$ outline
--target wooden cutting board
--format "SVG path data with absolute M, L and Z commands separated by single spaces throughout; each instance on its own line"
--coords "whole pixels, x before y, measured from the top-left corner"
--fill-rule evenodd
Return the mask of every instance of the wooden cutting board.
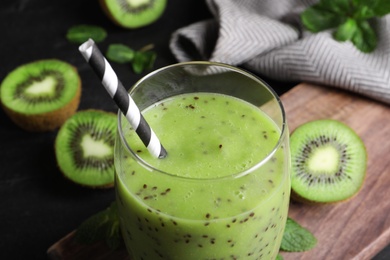
M 291 132 L 299 125 L 308 121 L 323 118 L 331 118 L 339 120 L 345 123 L 355 130 L 365 143 L 368 155 L 368 164 L 366 180 L 362 189 L 356 197 L 349 201 L 332 205 L 323 205 L 311 206 L 294 203 L 290 204 L 289 216 L 294 219 L 314 233 L 318 240 L 318 245 L 313 250 L 303 253 L 283 253 L 284 259 L 369 259 L 390 243 L 390 106 L 386 105 L 345 92 L 307 84 L 301 84 L 285 94 L 282 98 Z
M 308 229 L 317 237 L 318 243 L 316 247 L 308 252 L 298 253 L 282 253 L 284 259 L 302 260 L 307 259 L 369 259 L 390 243 L 390 106 L 386 105 L 346 92 L 334 89 L 307 84 L 300 84 L 282 96 L 289 126 L 291 132 L 300 124 L 316 119 L 331 118 L 339 120 L 347 124 L 359 134 L 366 146 L 368 155 L 368 162 L 367 177 L 362 189 L 356 197 L 349 201 L 331 205 L 306 205 L 292 202 L 290 205 L 289 216 Z M 50 259 L 131 259 L 124 250 L 112 252 L 103 244 L 99 243 L 92 246 L 82 246 L 74 244 L 72 240 L 73 231 L 49 248 L 47 253 Z

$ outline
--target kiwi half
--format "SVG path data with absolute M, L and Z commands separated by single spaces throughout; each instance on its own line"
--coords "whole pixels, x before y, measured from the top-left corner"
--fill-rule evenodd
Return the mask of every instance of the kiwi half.
M 364 181 L 366 173 L 367 157 L 366 150 L 363 142 L 359 136 L 350 127 L 339 121 L 328 119 L 310 121 L 300 126 L 293 132 L 290 139 L 291 145 L 292 169 L 292 191 L 291 198 L 302 202 L 319 203 L 326 203 L 337 202 L 349 199 L 358 193 Z
M 99 2 L 103 10 L 108 17 L 116 24 L 122 27 L 126 28 L 133 29 L 145 26 L 150 24 L 156 21 L 163 13 L 166 7 L 167 0 L 100 0 Z
M 75 67 L 65 62 L 54 59 L 48 60 L 41 60 L 22 65 L 10 72 L 4 79 L 0 87 L 1 99 L 1 103 L 4 110 L 14 123 L 26 130 L 33 131 L 47 131 L 56 129 L 66 121 L 77 109 L 80 101 L 81 91 L 81 81 L 78 73 Z
M 116 114 L 99 110 L 83 110 L 77 112 L 64 123 L 59 130 L 55 140 L 55 151 L 57 163 L 61 171 L 65 177 L 74 182 L 83 186 L 95 188 L 105 188 L 112 187 L 114 183 L 114 144 L 116 129 Z

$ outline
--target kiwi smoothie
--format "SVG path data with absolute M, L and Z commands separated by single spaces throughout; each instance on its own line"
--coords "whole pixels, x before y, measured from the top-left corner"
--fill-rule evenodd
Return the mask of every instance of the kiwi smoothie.
M 206 93 L 193 93 L 179 95 L 162 101 L 144 110 L 143 115 L 156 133 L 168 152 L 166 159 L 156 159 L 151 156 L 138 137 L 125 120 L 121 122 L 123 136 L 122 140 L 117 139 L 116 152 L 116 188 L 119 212 L 123 235 L 128 249 L 135 259 L 275 259 L 278 253 L 286 221 L 290 191 L 288 148 L 288 142 L 282 142 L 281 131 L 271 119 L 257 107 L 244 101 L 227 95 Z M 125 139 L 133 154 L 122 144 Z

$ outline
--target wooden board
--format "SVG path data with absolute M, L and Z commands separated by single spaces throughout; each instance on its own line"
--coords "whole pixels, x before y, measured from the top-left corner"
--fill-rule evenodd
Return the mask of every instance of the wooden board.
M 282 101 L 285 107 L 289 127 L 291 132 L 299 125 L 311 120 L 326 118 L 332 118 L 342 121 L 354 129 L 361 137 L 366 146 L 368 155 L 368 164 L 367 177 L 362 189 L 356 197 L 349 201 L 331 205 L 320 205 L 312 206 L 296 203 L 290 203 L 289 216 L 314 233 L 318 240 L 318 245 L 310 251 L 301 253 L 282 253 L 284 259 L 304 260 L 309 259 L 369 259 L 390 243 L 390 107 L 386 105 L 345 92 L 325 87 L 316 86 L 308 84 L 300 84 L 282 96 Z M 130 259 L 124 250 L 111 252 L 101 243 L 91 246 L 82 246 L 72 243 L 72 232 L 48 249 L 49 259 Z
M 390 111 L 390 107 L 349 93 L 307 84 L 302 84 L 285 94 L 282 98 L 291 132 L 299 125 L 308 121 L 323 118 L 332 118 L 344 122 L 356 131 L 365 143 L 368 155 L 368 166 L 366 180 L 362 189 L 356 197 L 349 201 L 333 205 L 310 206 L 292 203 L 288 214 L 314 233 L 318 240 L 318 246 L 309 252 L 301 253 L 283 253 L 284 259 L 369 259 L 390 243 Z

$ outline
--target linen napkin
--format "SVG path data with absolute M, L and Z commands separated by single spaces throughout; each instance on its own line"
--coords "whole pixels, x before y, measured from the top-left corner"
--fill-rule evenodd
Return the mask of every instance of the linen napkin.
M 205 0 L 213 16 L 212 19 L 201 21 L 179 29 L 171 35 L 170 48 L 177 61 L 206 60 L 220 62 L 242 67 L 270 78 L 282 81 L 296 81 L 307 82 L 336 87 L 351 91 L 385 103 L 390 104 L 390 15 L 385 16 L 378 20 L 377 28 L 378 44 L 375 50 L 369 54 L 361 52 L 351 42 L 339 42 L 333 39 L 331 30 L 315 33 L 311 33 L 304 29 L 300 21 L 300 14 L 308 7 L 319 1 L 312 0 Z

